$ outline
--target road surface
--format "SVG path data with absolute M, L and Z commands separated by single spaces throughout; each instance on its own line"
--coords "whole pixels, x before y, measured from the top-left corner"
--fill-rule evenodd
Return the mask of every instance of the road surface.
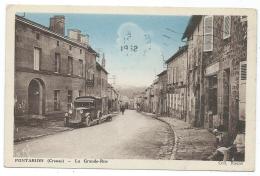
M 93 158 L 116 159 L 169 159 L 171 154 L 173 142 L 173 133 L 170 127 L 166 124 L 160 121 L 132 110 L 126 110 L 124 115 L 119 115 L 113 118 L 112 122 L 107 122 L 89 127 L 76 129 L 71 131 L 62 132 L 57 134 L 35 139 L 30 141 L 27 141 L 14 145 L 14 155 L 17 157 L 31 157 L 46 158 L 50 157 L 54 158 Z

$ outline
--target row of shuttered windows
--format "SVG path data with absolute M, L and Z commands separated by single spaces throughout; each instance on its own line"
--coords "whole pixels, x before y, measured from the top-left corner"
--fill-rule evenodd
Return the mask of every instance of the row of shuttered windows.
M 174 110 L 178 110 L 182 111 L 186 110 L 184 108 L 184 95 L 182 94 L 167 94 L 167 107 L 172 109 Z
M 40 70 L 41 51 L 41 48 L 34 47 L 34 70 Z M 55 53 L 54 63 L 55 67 L 54 72 L 56 73 L 60 73 L 61 65 L 61 58 L 60 53 Z M 67 67 L 68 73 L 69 75 L 73 75 L 73 57 L 68 56 L 68 63 Z M 80 66 L 79 69 L 79 75 L 77 76 L 83 76 L 83 60 L 79 59 L 78 61 Z

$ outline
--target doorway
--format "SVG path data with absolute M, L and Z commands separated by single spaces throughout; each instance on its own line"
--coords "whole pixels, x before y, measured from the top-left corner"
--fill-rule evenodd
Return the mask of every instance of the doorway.
M 226 130 L 227 132 L 229 125 L 229 120 L 230 112 L 229 114 L 230 108 L 229 110 L 230 105 L 229 107 L 230 99 L 230 70 L 228 69 L 227 68 L 224 72 L 224 77 L 223 75 L 224 80 L 222 81 L 224 81 L 223 86 L 224 84 L 223 90 L 224 88 L 223 93 L 224 91 L 223 98 L 223 124 L 224 130 Z
M 213 76 L 208 77 L 209 84 L 208 93 L 208 104 L 209 120 L 209 128 L 213 128 L 214 124 L 214 120 L 213 119 L 215 115 L 216 117 L 217 113 L 217 102 L 218 104 L 217 97 L 217 75 L 213 75 Z
M 44 82 L 40 79 L 34 79 L 29 83 L 28 90 L 28 110 L 29 114 L 40 115 L 44 114 L 45 112 L 45 91 Z

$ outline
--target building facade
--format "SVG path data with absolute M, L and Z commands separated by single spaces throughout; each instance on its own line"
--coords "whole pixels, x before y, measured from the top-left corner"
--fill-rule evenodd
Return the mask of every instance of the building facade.
M 188 66 L 187 79 L 187 122 L 193 125 L 194 126 L 202 126 L 203 124 L 203 117 L 200 113 L 200 109 L 204 107 L 202 105 L 201 102 L 201 92 L 203 84 L 201 84 L 202 78 L 201 80 L 201 75 L 203 71 L 202 64 L 202 53 L 203 29 L 202 16 L 197 15 L 193 15 L 190 19 L 188 24 L 184 32 L 182 39 L 186 39 L 187 44 L 188 48 L 188 57 L 187 64 Z
M 152 105 L 152 113 L 157 114 L 159 114 L 159 98 L 160 94 L 159 87 L 159 80 L 160 79 L 156 78 L 153 83 L 153 87 L 152 85 L 153 90 L 152 91 L 153 93 L 152 102 L 153 100 Z
M 159 101 L 158 99 L 159 103 L 158 112 L 160 115 L 167 115 L 167 86 L 167 70 L 162 71 L 160 74 L 156 75 L 158 76 L 159 94 Z
M 177 118 L 185 120 L 186 119 L 187 95 L 187 61 L 188 47 L 186 46 L 182 46 L 184 47 L 180 47 L 178 51 L 170 58 L 166 61 L 167 67 L 167 74 L 168 78 L 167 83 L 167 101 L 168 103 L 167 108 L 169 111 L 169 115 Z
M 119 111 L 119 94 L 111 84 L 108 84 L 108 88 L 107 86 L 108 92 L 107 90 L 108 94 L 108 111 L 111 112 Z
M 16 15 L 15 22 L 15 96 L 14 94 L 15 102 L 14 112 L 16 117 L 29 117 L 32 115 L 45 115 L 58 114 L 67 111 L 75 97 L 86 95 L 86 64 L 86 53 L 93 55 L 94 60 L 96 52 L 86 43 L 84 39 L 74 40 L 71 36 L 65 37 L 64 33 L 65 29 L 65 20 L 64 16 L 55 16 L 50 19 L 50 27 L 46 27 L 22 17 Z
M 195 124 L 198 126 L 203 126 L 207 128 L 220 128 L 227 131 L 231 138 L 234 138 L 236 134 L 236 127 L 239 121 L 245 121 L 245 93 L 246 71 L 247 49 L 247 21 L 246 17 L 236 16 L 192 16 L 187 27 L 183 37 L 187 39 L 189 54 L 188 62 L 190 63 L 198 61 L 197 67 L 193 67 L 191 72 L 198 68 L 198 71 L 193 78 L 194 79 L 189 79 L 189 86 L 192 87 L 198 82 L 198 90 L 195 95 L 197 102 L 201 106 L 197 107 L 195 102 L 195 108 L 190 108 L 195 110 Z M 194 52 L 192 49 L 197 47 Z M 192 74 L 188 74 L 190 78 Z
M 212 32 L 213 40 L 210 45 L 210 50 L 204 50 L 203 56 L 204 62 L 205 74 L 203 78 L 205 87 L 203 93 L 205 94 L 204 125 L 208 128 L 215 128 L 221 126 L 224 130 L 229 132 L 231 138 L 234 138 L 236 134 L 236 127 L 239 120 L 244 121 L 245 119 L 245 93 L 246 71 L 247 49 L 247 23 L 246 18 L 238 16 L 204 16 L 204 27 L 205 29 L 208 25 L 213 28 Z
M 95 90 L 96 93 L 95 93 L 98 97 L 102 99 L 102 114 L 107 114 L 108 112 L 108 73 L 105 68 L 101 66 L 97 61 L 96 63 L 96 76 L 95 83 L 96 81 Z

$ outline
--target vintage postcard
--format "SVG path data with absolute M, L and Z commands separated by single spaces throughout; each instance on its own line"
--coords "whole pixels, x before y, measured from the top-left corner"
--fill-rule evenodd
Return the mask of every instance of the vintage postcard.
M 27 6 L 11 5 L 7 7 L 6 42 L 5 115 L 5 167 L 87 168 L 134 169 L 201 170 L 238 171 L 253 171 L 255 167 L 255 148 L 256 42 L 256 11 L 252 9 L 229 9 L 133 7 L 88 7 L 66 6 Z

